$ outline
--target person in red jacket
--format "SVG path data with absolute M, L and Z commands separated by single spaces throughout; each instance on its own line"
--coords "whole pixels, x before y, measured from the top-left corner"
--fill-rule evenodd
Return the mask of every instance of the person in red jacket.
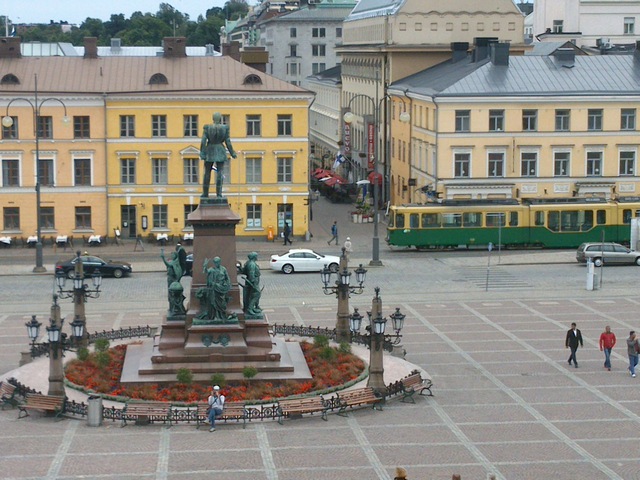
M 611 330 L 610 326 L 606 326 L 604 331 L 601 335 L 599 341 L 600 350 L 605 352 L 605 358 L 604 367 L 609 371 L 611 370 L 611 366 L 610 357 L 612 349 L 616 343 L 616 336 Z

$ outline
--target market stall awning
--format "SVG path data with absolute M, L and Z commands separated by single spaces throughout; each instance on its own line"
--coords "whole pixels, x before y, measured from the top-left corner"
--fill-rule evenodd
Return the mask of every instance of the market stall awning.
M 312 174 L 316 179 L 320 179 L 325 177 L 329 177 L 333 175 L 331 171 L 326 169 L 320 168 L 316 168 L 312 173 Z
M 382 185 L 383 181 L 383 175 L 379 173 L 375 172 L 371 171 L 368 176 L 368 180 L 373 184 L 375 184 Z

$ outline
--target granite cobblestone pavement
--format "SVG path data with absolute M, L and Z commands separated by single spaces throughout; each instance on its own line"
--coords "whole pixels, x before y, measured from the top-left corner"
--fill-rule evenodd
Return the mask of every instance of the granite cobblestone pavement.
M 391 479 L 396 466 L 406 467 L 410 479 L 449 479 L 458 472 L 463 479 L 486 479 L 491 473 L 499 479 L 640 479 L 640 445 L 636 438 L 640 426 L 640 385 L 626 373 L 626 351 L 622 345 L 629 330 L 637 329 L 639 300 L 633 286 L 585 296 L 581 278 L 579 285 L 566 278 L 565 287 L 544 284 L 544 288 L 481 289 L 470 280 L 455 288 L 456 269 L 475 263 L 480 268 L 487 258 L 476 258 L 470 253 L 445 261 L 429 260 L 426 265 L 439 268 L 442 276 L 454 280 L 428 284 L 438 292 L 415 295 L 420 286 L 401 287 L 383 274 L 398 261 L 384 249 L 385 267 L 370 270 L 372 280 L 382 283 L 384 299 L 391 298 L 407 315 L 403 337 L 407 360 L 429 372 L 435 383 L 435 397 L 419 397 L 414 405 L 391 400 L 380 413 L 366 408 L 350 413 L 346 419 L 332 414 L 326 423 L 317 417 L 286 421 L 282 426 L 274 422 L 250 422 L 245 430 L 239 425 L 221 425 L 214 434 L 185 424 L 168 428 L 161 425 L 119 427 L 118 422 L 90 428 L 83 420 L 65 419 L 57 423 L 38 414 L 18 421 L 16 409 L 0 411 L 0 476 L 11 479 L 234 479 L 258 480 Z M 162 291 L 152 286 L 164 284 L 162 269 L 149 265 L 148 274 L 131 277 L 125 281 L 105 281 L 103 297 L 87 305 L 88 321 L 95 329 L 162 323 L 166 300 Z M 46 300 L 40 292 L 51 288 L 50 278 L 33 275 L 28 280 L 30 297 L 11 298 L 9 292 L 20 264 L 27 270 L 32 254 L 23 262 L 0 251 L 0 377 L 17 366 L 20 351 L 26 348 L 24 323 L 33 311 L 48 312 Z M 264 309 L 272 322 L 332 326 L 335 320 L 335 297 L 323 297 L 315 274 L 296 276 L 295 298 L 283 288 L 276 290 Z M 355 260 L 366 261 L 371 251 L 364 225 L 360 234 L 347 231 L 347 218 L 329 209 L 310 243 L 321 248 L 333 215 L 345 219 L 341 234 L 364 239 L 354 253 Z M 533 266 L 548 262 L 573 262 L 572 252 L 529 252 L 504 255 L 500 261 L 527 262 Z M 585 339 L 585 348 L 578 350 L 579 369 L 568 366 L 563 336 L 572 320 L 577 322 Z M 619 336 L 610 372 L 602 368 L 604 359 L 596 344 L 605 323 Z M 367 308 L 369 293 L 352 299 L 352 304 Z M 271 285 L 281 284 L 284 277 L 276 274 L 262 276 Z M 305 305 L 299 296 L 305 289 L 314 289 Z M 158 250 L 140 265 L 153 263 Z M 63 304 L 63 315 L 69 314 L 69 305 Z M 386 313 L 392 307 L 387 301 L 383 308 Z M 251 251 L 239 245 L 238 251 Z

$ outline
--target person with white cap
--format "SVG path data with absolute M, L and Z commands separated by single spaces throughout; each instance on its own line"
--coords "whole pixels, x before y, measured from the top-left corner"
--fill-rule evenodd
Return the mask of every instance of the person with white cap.
M 350 237 L 347 237 L 345 242 L 344 243 L 344 247 L 347 259 L 352 252 L 352 243 L 350 239 Z
M 216 385 L 212 387 L 212 392 L 208 399 L 208 403 L 209 407 L 208 417 L 211 427 L 209 431 L 214 433 L 215 429 L 215 417 L 221 415 L 223 411 L 225 399 L 225 396 L 221 394 L 219 386 Z

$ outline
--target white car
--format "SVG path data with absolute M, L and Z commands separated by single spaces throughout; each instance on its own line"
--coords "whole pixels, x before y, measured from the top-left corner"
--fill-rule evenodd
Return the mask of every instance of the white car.
M 290 274 L 296 272 L 321 272 L 326 264 L 333 273 L 338 272 L 340 259 L 338 256 L 325 255 L 317 253 L 309 249 L 292 249 L 282 255 L 271 255 L 270 266 L 272 270 L 281 271 L 286 274 Z

